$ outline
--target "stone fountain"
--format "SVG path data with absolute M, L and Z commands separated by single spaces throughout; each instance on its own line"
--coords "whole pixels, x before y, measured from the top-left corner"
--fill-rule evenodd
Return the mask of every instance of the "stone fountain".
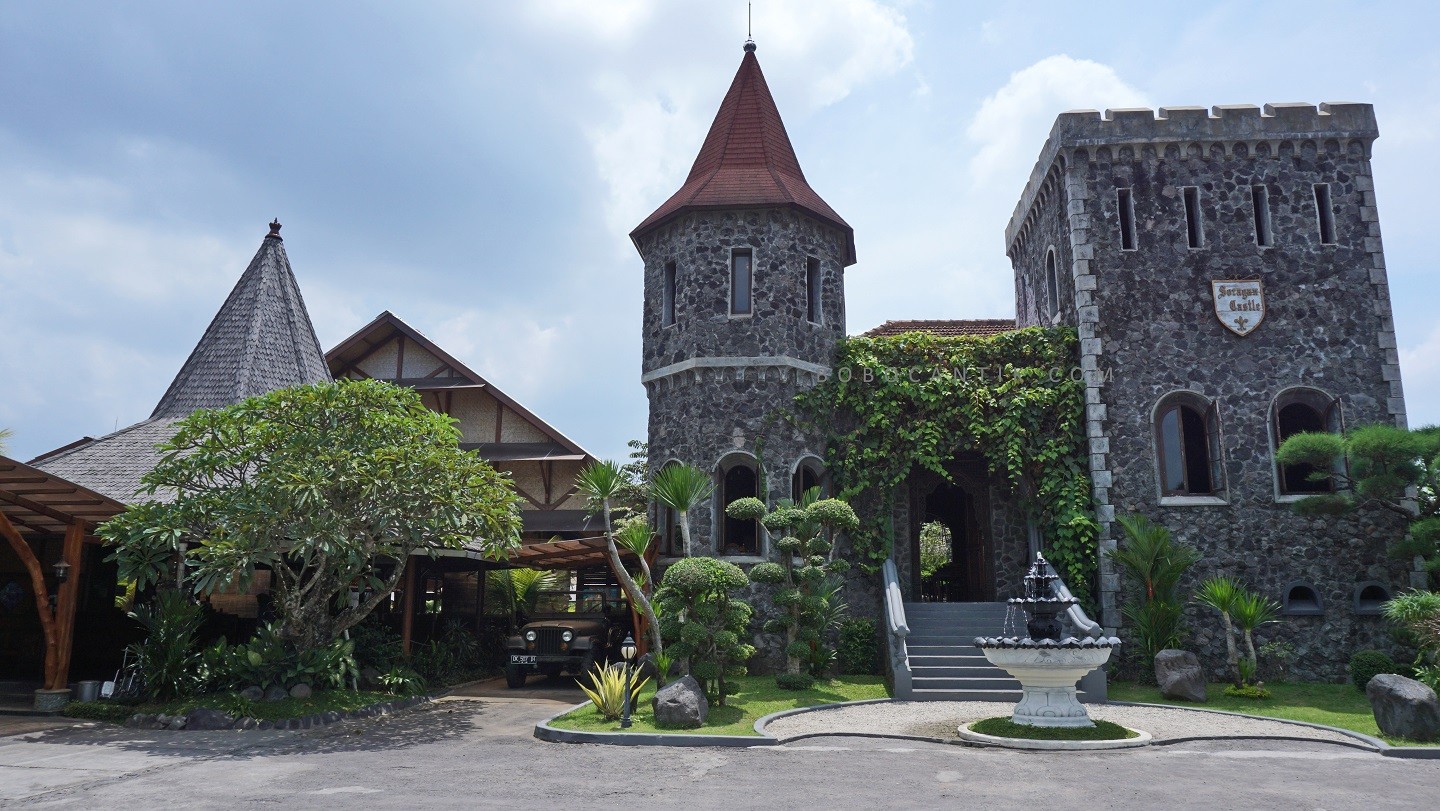
M 1026 636 L 976 637 L 975 643 L 992 663 L 1008 672 L 1022 684 L 1023 694 L 1012 715 L 1013 723 L 1039 727 L 1094 727 L 1087 711 L 1077 698 L 1076 684 L 1084 675 L 1104 664 L 1121 641 L 1116 637 L 1080 638 L 1065 635 L 1060 616 L 1079 601 L 1058 595 L 1055 585 L 1059 579 L 1042 555 L 1038 554 L 1024 579 L 1024 597 L 1009 599 L 1010 611 L 1004 631 L 1011 631 L 1015 609 L 1020 609 L 1025 615 Z

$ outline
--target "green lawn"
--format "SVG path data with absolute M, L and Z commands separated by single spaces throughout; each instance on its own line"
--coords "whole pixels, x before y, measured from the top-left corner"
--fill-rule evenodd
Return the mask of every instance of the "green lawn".
M 136 713 L 173 715 L 186 713 L 193 708 L 207 707 L 224 711 L 233 715 L 242 710 L 240 714 L 260 720 L 282 720 L 331 711 L 347 712 L 383 702 L 398 700 L 398 696 L 376 692 L 341 690 L 316 691 L 307 699 L 287 698 L 277 701 L 240 702 L 231 694 L 205 695 L 162 702 L 149 702 L 137 705 L 130 705 L 109 701 L 85 702 L 73 702 L 66 706 L 64 713 L 71 717 L 122 723 Z
M 1269 682 L 1264 686 L 1273 693 L 1270 699 L 1256 700 L 1224 695 L 1225 683 L 1211 683 L 1207 689 L 1209 700 L 1202 704 L 1163 698 L 1157 687 L 1124 682 L 1109 684 L 1109 698 L 1113 700 L 1161 704 L 1227 711 L 1328 725 L 1359 732 L 1382 739 L 1393 745 L 1428 745 L 1380 735 L 1368 699 L 1350 683 L 1287 683 Z
M 555 719 L 550 725 L 560 729 L 583 731 L 739 735 L 755 735 L 754 722 L 761 717 L 779 711 L 832 703 L 889 697 L 888 687 L 881 676 L 848 676 L 818 683 L 810 689 L 799 691 L 784 690 L 775 685 L 773 676 L 745 676 L 728 679 L 740 688 L 738 693 L 728 697 L 726 706 L 711 706 L 707 722 L 702 728 L 687 730 L 660 729 L 653 724 L 651 701 L 655 691 L 653 681 L 642 691 L 630 730 L 621 730 L 618 721 L 607 721 L 601 717 L 591 704 Z

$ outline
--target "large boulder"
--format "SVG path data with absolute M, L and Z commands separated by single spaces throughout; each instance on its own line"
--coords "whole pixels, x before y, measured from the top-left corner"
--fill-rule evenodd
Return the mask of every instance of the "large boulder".
M 1157 683 L 1163 696 L 1167 698 L 1196 702 L 1205 702 L 1208 698 L 1205 673 L 1197 657 L 1192 652 L 1175 649 L 1165 649 L 1156 654 L 1154 661 L 1154 670 Z
M 306 684 L 301 683 L 293 686 L 289 691 L 289 696 L 298 699 L 306 699 L 312 697 L 312 688 Z
M 229 729 L 234 725 L 236 718 L 222 711 L 208 708 L 197 708 L 191 710 L 184 718 L 185 724 L 184 728 L 188 730 L 214 730 Z
M 698 682 L 691 675 L 686 675 L 658 690 L 653 700 L 654 717 L 656 725 L 663 728 L 696 728 L 702 726 L 707 718 L 709 706 L 703 690 Z
M 259 686 L 253 685 L 247 687 L 240 691 L 239 695 L 243 698 L 250 701 L 260 701 L 264 699 L 265 691 Z
M 279 701 L 283 700 L 289 696 L 289 691 L 282 685 L 271 685 L 265 690 L 264 697 L 264 701 Z
M 1365 686 L 1379 730 L 1386 735 L 1418 741 L 1430 741 L 1440 738 L 1440 702 L 1435 691 L 1421 682 L 1395 674 L 1380 674 L 1373 677 Z

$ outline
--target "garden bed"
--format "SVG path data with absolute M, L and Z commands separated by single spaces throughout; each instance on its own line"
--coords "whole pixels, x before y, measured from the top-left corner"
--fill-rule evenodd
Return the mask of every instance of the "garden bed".
M 1164 698 L 1157 687 L 1124 682 L 1110 683 L 1108 696 L 1111 701 L 1136 702 L 1232 712 L 1325 725 L 1353 731 L 1377 738 L 1395 746 L 1433 746 L 1382 735 L 1377 725 L 1368 699 L 1350 683 L 1291 683 L 1269 682 L 1264 686 L 1272 693 L 1269 699 L 1252 699 L 1224 695 L 1225 683 L 1212 683 L 1207 686 L 1209 701 L 1200 703 Z
M 606 720 L 588 703 L 549 722 L 556 729 L 587 732 L 648 733 L 694 735 L 725 735 L 758 736 L 753 724 L 760 718 L 776 712 L 842 702 L 887 698 L 890 694 L 882 676 L 847 676 L 817 683 L 810 689 L 796 691 L 778 688 L 772 676 L 729 677 L 728 682 L 738 687 L 740 692 L 728 697 L 726 706 L 711 706 L 706 725 L 695 729 L 661 729 L 654 724 L 651 702 L 655 692 L 653 681 L 642 691 L 632 714 L 632 727 L 622 730 L 619 721 Z
M 323 717 L 331 713 L 343 716 L 373 707 L 405 701 L 404 697 L 382 692 L 339 690 L 314 691 L 308 698 L 287 698 L 275 701 L 246 701 L 231 693 L 209 694 L 161 702 L 129 704 L 112 701 L 72 702 L 65 707 L 64 714 L 68 717 L 122 724 L 137 715 L 150 716 L 182 717 L 192 710 L 202 708 L 220 710 L 237 718 L 250 718 L 258 722 L 270 722 L 270 726 L 296 719 Z

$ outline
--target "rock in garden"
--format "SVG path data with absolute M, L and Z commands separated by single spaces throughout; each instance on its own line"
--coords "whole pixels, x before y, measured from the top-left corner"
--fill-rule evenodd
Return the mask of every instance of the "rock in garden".
M 1208 699 L 1205 673 L 1197 657 L 1192 652 L 1176 649 L 1164 649 L 1155 656 L 1154 667 L 1155 676 L 1162 695 L 1167 698 L 1196 702 L 1204 702 Z
M 371 690 L 380 687 L 380 678 L 381 674 L 379 669 L 369 666 L 360 669 L 359 676 L 359 680 L 360 686 L 364 689 Z
M 188 724 L 187 716 L 176 715 L 169 718 L 168 722 L 166 723 L 165 728 L 171 730 L 183 730 L 187 728 Z
M 249 686 L 240 691 L 239 695 L 243 698 L 250 701 L 261 701 L 265 696 L 265 692 L 260 686 Z
M 1394 674 L 1380 674 L 1373 677 L 1366 686 L 1366 694 L 1370 701 L 1377 724 L 1381 732 L 1387 735 L 1418 741 L 1430 741 L 1440 738 L 1440 702 L 1435 691 L 1421 682 Z
M 708 702 L 699 684 L 692 676 L 687 675 L 659 689 L 653 700 L 654 716 L 656 725 L 663 728 L 695 728 L 703 725 L 708 715 Z
M 634 664 L 634 677 L 637 682 L 647 679 L 658 679 L 658 669 L 651 655 L 647 653 L 636 660 Z
M 219 730 L 232 728 L 235 722 L 235 718 L 227 713 L 218 710 L 207 708 L 197 708 L 190 711 L 183 719 L 186 729 L 195 730 Z
M 311 687 L 305 684 L 296 684 L 289 690 L 289 696 L 298 699 L 305 699 L 311 697 L 312 693 Z
M 289 691 L 281 685 L 272 685 L 264 692 L 264 700 L 269 701 L 279 701 L 289 697 Z

